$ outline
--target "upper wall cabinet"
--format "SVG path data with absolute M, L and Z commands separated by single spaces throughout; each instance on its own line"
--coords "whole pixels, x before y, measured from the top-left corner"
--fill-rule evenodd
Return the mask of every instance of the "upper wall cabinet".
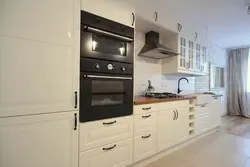
M 73 33 L 74 5 L 78 2 L 73 0 L 45 0 L 41 1 L 27 0 L 0 0 L 0 24 L 1 22 L 0 30 L 0 34 L 10 36 L 18 37 L 40 41 L 53 43 L 70 46 L 73 46 Z
M 135 8 L 131 5 L 130 5 L 125 2 L 113 0 L 82 0 L 81 7 L 82 10 L 89 12 L 102 17 L 106 18 L 125 25 L 132 27 L 134 27 L 135 23 Z

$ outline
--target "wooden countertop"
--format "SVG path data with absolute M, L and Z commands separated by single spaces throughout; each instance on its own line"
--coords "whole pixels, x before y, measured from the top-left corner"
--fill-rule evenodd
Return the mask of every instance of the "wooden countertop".
M 196 99 L 196 96 L 181 97 L 175 98 L 160 99 L 158 98 L 150 98 L 146 97 L 136 96 L 134 99 L 134 104 L 136 105 L 149 104 L 153 103 L 166 102 L 176 101 L 185 100 L 189 100 Z

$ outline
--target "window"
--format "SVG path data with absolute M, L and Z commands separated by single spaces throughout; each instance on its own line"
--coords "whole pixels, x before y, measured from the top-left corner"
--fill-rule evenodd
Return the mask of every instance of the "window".
M 247 84 L 248 82 L 247 86 L 247 89 L 249 93 L 250 91 L 250 52 L 249 50 L 249 54 L 248 65 L 248 79 Z

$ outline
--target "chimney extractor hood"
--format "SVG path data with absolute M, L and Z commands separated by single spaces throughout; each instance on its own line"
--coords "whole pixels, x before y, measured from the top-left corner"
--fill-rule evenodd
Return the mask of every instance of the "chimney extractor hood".
M 155 59 L 163 59 L 172 56 L 176 56 L 180 54 L 170 49 L 159 43 L 159 33 L 153 31 L 149 31 L 151 32 L 146 33 L 145 38 L 145 44 L 141 51 L 140 51 L 138 55 L 141 56 L 147 57 Z

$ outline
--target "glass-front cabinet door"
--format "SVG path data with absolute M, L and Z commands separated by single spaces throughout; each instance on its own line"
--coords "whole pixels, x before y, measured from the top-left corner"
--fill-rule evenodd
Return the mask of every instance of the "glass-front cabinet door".
M 201 48 L 200 44 L 196 44 L 196 69 L 195 67 L 196 71 L 201 71 Z
M 187 40 L 185 38 L 181 37 L 180 38 L 180 53 L 179 68 L 181 69 L 185 69 L 187 68 L 186 64 L 187 66 L 186 60 L 187 62 L 187 55 L 186 57 L 187 52 L 186 54 L 187 46 Z
M 188 67 L 190 70 L 194 70 L 195 65 L 194 62 L 195 64 L 194 57 L 194 42 L 190 40 L 189 39 L 188 50 L 188 61 L 189 59 L 188 63 Z
M 201 70 L 199 71 L 203 72 L 206 72 L 206 68 L 207 58 L 207 49 L 204 45 L 202 48 L 201 61 Z

